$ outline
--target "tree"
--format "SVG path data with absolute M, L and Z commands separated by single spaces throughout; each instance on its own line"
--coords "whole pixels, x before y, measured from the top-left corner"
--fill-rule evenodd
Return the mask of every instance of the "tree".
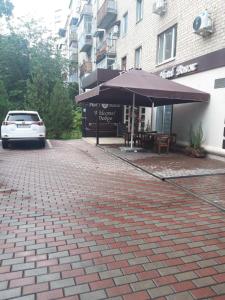
M 26 82 L 29 77 L 29 55 L 28 42 L 21 36 L 14 33 L 8 35 L 0 36 L 0 80 L 2 80 L 8 93 L 9 99 L 15 109 L 23 108 L 24 101 L 24 97 L 26 93 Z
M 8 17 L 12 16 L 12 12 L 14 7 L 11 1 L 12 0 L 0 0 L 0 17 L 4 16 Z
M 55 85 L 51 96 L 49 108 L 49 117 L 46 121 L 47 129 L 52 137 L 56 138 L 60 138 L 64 132 L 69 131 L 71 130 L 73 123 L 73 109 L 71 100 L 69 98 L 68 91 L 66 87 L 64 86 L 62 82 L 58 81 Z
M 4 119 L 9 109 L 8 95 L 7 94 L 3 81 L 0 80 L 0 121 L 1 123 Z

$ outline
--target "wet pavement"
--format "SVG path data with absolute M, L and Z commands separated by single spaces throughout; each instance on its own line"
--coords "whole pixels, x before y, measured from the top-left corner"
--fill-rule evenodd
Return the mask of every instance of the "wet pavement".
M 96 147 L 81 141 L 52 141 L 52 148 L 42 149 L 33 148 L 27 149 L 16 148 L 0 151 L 0 299 L 40 300 L 49 299 L 74 299 L 85 300 L 112 299 L 116 300 L 149 299 L 225 299 L 225 222 L 224 213 L 219 209 L 178 187 L 149 175 L 123 161 Z M 214 189 L 210 189 L 210 181 L 202 182 L 183 178 L 176 182 L 195 192 L 208 195 L 213 191 L 215 195 L 223 195 L 223 178 L 218 176 L 212 183 Z

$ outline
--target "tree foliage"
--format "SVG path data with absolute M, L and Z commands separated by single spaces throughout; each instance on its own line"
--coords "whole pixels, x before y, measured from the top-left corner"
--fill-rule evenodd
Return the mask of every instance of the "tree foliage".
M 68 91 L 62 83 L 62 82 L 58 81 L 55 85 L 52 92 L 49 105 L 49 115 L 47 120 L 46 121 L 47 127 L 51 136 L 55 138 L 58 138 L 62 136 L 63 132 L 68 131 L 72 129 L 73 121 L 73 110 L 72 103 L 69 98 Z
M 4 83 L 5 87 L 8 92 L 9 100 L 13 104 L 15 109 L 18 108 L 23 108 L 24 99 L 26 92 L 26 83 L 29 76 L 29 53 L 28 44 L 27 40 L 20 36 L 14 33 L 8 35 L 0 36 L 0 78 Z
M 11 1 L 12 0 L 0 0 L 0 17 L 4 16 L 8 17 L 12 16 L 12 12 L 14 7 Z
M 5 88 L 4 84 L 2 80 L 0 80 L 0 121 L 1 123 L 4 119 L 9 108 L 9 105 L 7 92 Z
M 63 58 L 55 46 L 54 40 L 48 36 L 46 31 L 40 27 L 38 23 L 34 21 L 29 22 L 25 21 L 16 28 L 10 27 L 10 32 L 8 35 L 0 36 L 0 78 L 8 96 L 9 102 L 11 109 L 18 109 L 37 110 L 47 125 L 47 132 L 53 137 L 59 138 L 64 132 L 68 133 L 73 127 L 73 119 L 75 106 L 72 105 L 75 96 L 78 92 L 78 85 L 74 83 L 72 84 L 65 84 L 65 80 L 69 65 L 67 60 Z

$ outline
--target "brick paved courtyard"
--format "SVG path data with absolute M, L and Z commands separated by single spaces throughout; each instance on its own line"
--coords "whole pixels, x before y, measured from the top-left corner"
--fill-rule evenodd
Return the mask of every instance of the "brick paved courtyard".
M 190 299 L 225 299 L 225 222 L 224 213 L 215 207 L 168 183 L 158 180 L 111 156 L 100 149 L 81 141 L 53 141 L 53 149 L 13 149 L 0 152 L 0 218 L 1 224 L 0 237 L 0 299 L 40 300 L 49 299 L 73 299 L 88 300 L 107 299 L 122 300 L 165 299 L 169 300 Z
M 217 160 L 208 158 L 200 159 L 193 158 L 178 152 L 161 153 L 160 155 L 157 153 L 148 151 L 142 152 L 127 152 L 121 151 L 119 145 L 99 145 L 102 149 L 130 162 L 137 166 L 138 166 L 159 178 L 169 179 L 173 178 L 191 176 L 208 175 L 225 174 L 225 161 Z

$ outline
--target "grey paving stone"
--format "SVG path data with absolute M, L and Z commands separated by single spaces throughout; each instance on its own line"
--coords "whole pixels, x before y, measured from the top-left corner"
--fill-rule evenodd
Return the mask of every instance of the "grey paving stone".
M 44 254 L 48 254 L 57 252 L 57 248 L 55 247 L 49 247 L 45 248 L 37 249 L 37 254 L 39 255 Z
M 135 292 L 143 290 L 148 290 L 146 289 L 154 288 L 155 286 L 154 282 L 151 280 L 143 280 L 145 281 L 140 281 L 133 283 L 131 283 L 131 287 L 134 292 Z
M 85 293 L 90 291 L 90 289 L 88 285 L 89 284 L 81 284 L 83 285 L 78 285 L 65 288 L 64 289 L 65 296 L 69 296 L 74 295 Z
M 13 288 L 15 289 L 11 289 L 5 290 L 0 292 L 0 300 L 4 300 L 12 298 L 15 298 L 21 296 L 21 288 Z
M 113 270 L 102 272 L 99 273 L 100 278 L 103 279 L 111 278 L 121 276 L 123 275 L 120 269 L 115 269 Z
M 31 300 L 35 300 L 35 295 L 28 295 L 26 296 L 18 297 L 15 299 L 14 297 L 14 300 Z
M 109 249 L 111 250 L 107 250 L 101 251 L 102 256 L 106 256 L 113 255 L 121 254 L 121 251 L 118 249 Z
M 217 282 L 211 277 L 205 277 L 201 278 L 193 280 L 193 282 L 197 287 L 201 287 L 208 286 L 215 284 Z
M 61 258 L 62 257 L 69 256 L 69 252 L 67 251 L 60 251 L 62 252 L 58 252 L 52 253 L 48 255 L 49 259 L 56 258 Z
M 197 274 L 192 271 L 188 271 L 190 272 L 185 272 L 178 274 L 175 275 L 175 277 L 176 277 L 178 281 L 190 280 L 194 279 L 198 277 Z
M 164 287 L 159 287 L 151 289 L 148 289 L 148 292 L 153 299 L 156 298 L 164 296 L 167 296 L 174 293 L 173 289 L 169 286 L 162 286 Z
M 202 259 L 199 255 L 192 255 L 190 256 L 182 257 L 182 260 L 186 263 L 194 262 L 199 261 Z
M 20 258 L 7 259 L 2 261 L 2 266 L 12 265 L 19 264 L 23 263 L 24 262 L 24 258 L 22 257 L 18 257 Z
M 3 290 L 7 289 L 8 283 L 8 281 L 3 281 L 1 282 L 0 283 L 0 291 Z
M 180 271 L 178 267 L 168 267 L 164 268 L 160 268 L 159 270 L 159 272 L 162 276 L 166 276 L 167 275 L 179 273 Z
M 76 256 L 72 256 L 64 257 L 59 259 L 60 264 L 70 263 L 74 263 L 75 262 L 80 261 L 80 256 L 78 255 L 74 255 Z
M 180 292 L 182 293 L 178 293 L 171 295 L 167 296 L 167 300 L 193 300 L 197 298 L 192 297 L 192 295 L 188 292 Z
M 115 277 L 113 278 L 116 285 L 121 285 L 134 282 L 138 281 L 138 280 L 135 274 L 131 274 L 133 275 L 128 275 L 117 277 Z
M 44 248 L 46 247 L 46 244 L 44 243 L 34 244 L 34 242 L 32 242 L 32 244 L 26 246 L 26 249 L 29 250 L 34 250 Z
M 131 259 L 135 257 L 134 254 L 130 253 L 126 253 L 128 254 L 123 254 L 115 255 L 114 257 L 116 261 L 122 260 L 126 260 Z
M 73 269 L 84 268 L 93 266 L 94 264 L 92 260 L 88 260 L 84 261 L 80 261 L 75 263 L 72 263 L 72 267 Z
M 25 277 L 33 276 L 44 275 L 42 274 L 47 274 L 48 270 L 47 271 L 47 267 L 43 267 L 39 268 L 26 270 L 24 271 Z
M 136 265 L 141 264 L 148 263 L 149 261 L 147 257 L 137 257 L 139 258 L 129 259 L 128 262 L 132 267 L 132 265 Z
M 99 272 L 102 272 L 107 270 L 107 266 L 104 264 L 100 265 L 98 265 L 85 268 L 85 272 L 88 274 Z
M 107 298 L 106 294 L 104 290 L 100 290 L 96 291 L 82 294 L 80 295 L 80 299 L 83 300 L 98 300 L 105 299 Z
M 30 262 L 28 263 L 20 264 L 16 264 L 12 266 L 12 271 L 18 271 L 22 270 L 33 269 L 35 266 L 34 262 Z
M 41 275 L 37 276 L 37 283 L 52 281 L 60 279 L 60 273 L 53 273 L 49 274 Z
M 223 283 L 213 286 L 212 285 L 212 289 L 216 292 L 217 295 L 221 295 L 225 294 L 225 284 Z
M 51 289 L 63 288 L 65 287 L 74 286 L 75 284 L 74 280 L 71 278 L 66 279 L 58 280 L 50 282 L 50 285 Z

